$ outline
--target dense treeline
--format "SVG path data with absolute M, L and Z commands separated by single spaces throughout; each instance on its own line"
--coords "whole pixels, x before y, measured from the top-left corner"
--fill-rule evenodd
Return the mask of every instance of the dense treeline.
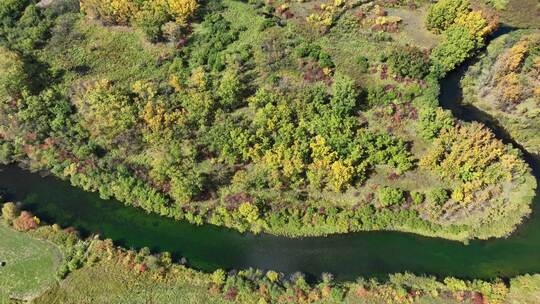
M 497 29 L 498 25 L 498 17 L 489 14 L 485 12 L 472 10 L 471 3 L 467 0 L 443 0 L 438 2 L 430 7 L 426 19 L 426 26 L 430 29 L 438 33 L 442 33 L 443 37 L 443 42 L 432 51 L 431 58 L 433 65 L 432 69 L 435 73 L 443 76 L 448 72 L 452 70 L 465 60 L 473 55 L 478 50 L 484 46 L 486 37 Z
M 429 7 L 428 26 L 442 32 L 443 42 L 432 51 L 401 43 L 361 22 L 339 30 L 354 32 L 359 42 L 381 49 L 377 57 L 359 57 L 360 74 L 347 72 L 339 56 L 323 39 L 334 32 L 329 24 L 328 32 L 292 31 L 309 23 L 284 22 L 274 4 L 227 1 L 204 4 L 200 16 L 193 15 L 196 5 L 179 1 L 113 1 L 81 1 L 81 7 L 87 16 L 82 18 L 74 1 L 58 1 L 42 9 L 31 1 L 21 5 L 5 0 L 10 10 L 0 11 L 3 22 L 0 57 L 0 156 L 3 163 L 17 162 L 33 170 L 46 170 L 104 198 L 114 197 L 129 205 L 197 224 L 206 222 L 256 232 L 264 231 L 293 236 L 367 230 L 394 229 L 458 239 L 506 235 L 530 212 L 528 205 L 534 184 L 518 153 L 495 139 L 489 130 L 476 125 L 463 125 L 437 106 L 438 79 L 477 50 L 497 24 L 464 1 L 441 1 Z M 173 22 L 188 30 L 195 21 L 197 30 L 183 31 L 181 42 L 152 44 L 142 41 L 133 28 L 111 29 L 108 24 L 137 25 L 142 14 L 163 29 L 164 23 Z M 122 61 L 127 54 L 138 55 L 124 61 L 126 73 L 111 70 L 112 61 L 87 60 L 102 50 Z M 239 13 L 260 26 L 249 28 L 231 21 Z M 367 4 L 359 8 L 370 14 L 384 15 L 384 8 Z M 30 36 L 23 46 L 14 37 L 37 29 L 43 34 Z M 108 50 L 101 35 L 119 37 Z M 501 189 L 507 182 L 517 195 L 511 199 Z M 344 4 L 341 18 L 352 21 L 358 14 L 348 14 Z M 440 15 L 449 11 L 456 16 L 441 22 Z M 88 16 L 100 19 L 106 26 L 87 22 Z M 482 221 L 469 221 L 469 213 L 482 217 Z M 149 8 L 160 8 L 158 15 L 149 15 Z M 148 54 L 158 48 L 159 55 Z M 136 37 L 126 42 L 121 37 Z M 402 187 L 404 180 L 414 181 Z
M 81 11 L 92 17 L 100 20 L 107 24 L 118 25 L 135 25 L 142 28 L 147 36 L 152 41 L 158 41 L 162 39 L 168 38 L 175 42 L 182 37 L 185 32 L 189 30 L 188 25 L 188 21 L 197 10 L 198 4 L 197 0 L 149 0 L 145 1 L 123 0 L 80 0 Z

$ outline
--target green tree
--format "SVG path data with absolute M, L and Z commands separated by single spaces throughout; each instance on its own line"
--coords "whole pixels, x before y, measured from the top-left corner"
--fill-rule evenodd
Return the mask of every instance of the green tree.
M 408 47 L 399 48 L 395 49 L 391 52 L 387 62 L 389 65 L 392 72 L 404 77 L 410 77 L 420 79 L 427 75 L 429 71 L 429 59 L 427 55 L 423 52 L 417 48 L 408 46 Z
M 471 56 L 478 47 L 476 37 L 467 27 L 459 25 L 454 25 L 444 32 L 443 42 L 433 50 L 430 57 L 433 65 L 433 70 L 441 76 L 443 76 L 448 72 L 452 70 Z
M 274 283 L 278 281 L 279 279 L 279 273 L 278 273 L 275 271 L 274 271 L 271 270 L 266 273 L 266 277 L 268 278 L 270 282 Z
M 259 210 L 257 206 L 253 204 L 248 202 L 245 202 L 240 205 L 238 210 L 240 214 L 248 223 L 252 224 L 256 222 L 259 218 Z
M 347 77 L 343 76 L 338 76 L 334 81 L 332 88 L 332 98 L 330 102 L 331 108 L 336 114 L 340 116 L 344 116 L 352 114 L 354 109 L 355 109 L 358 98 L 358 91 L 353 80 Z
M 447 130 L 453 127 L 454 123 L 454 119 L 450 111 L 443 109 L 439 107 L 434 107 L 428 106 L 420 109 L 420 118 L 418 126 L 420 130 L 420 135 L 426 139 L 432 139 L 438 136 L 441 130 Z
M 27 86 L 27 76 L 24 68 L 24 64 L 17 54 L 3 47 L 0 47 L 0 102 L 3 103 L 7 102 L 9 98 L 18 98 Z
M 404 191 L 398 188 L 388 187 L 383 187 L 378 190 L 378 198 L 380 205 L 384 207 L 401 204 L 405 201 Z
M 220 286 L 221 286 L 225 283 L 226 275 L 225 271 L 223 269 L 219 268 L 212 273 L 211 278 L 212 282 L 217 285 Z
M 234 109 L 242 104 L 242 100 L 241 95 L 244 89 L 244 83 L 239 76 L 241 72 L 239 68 L 235 66 L 226 69 L 223 73 L 216 92 L 220 99 L 221 105 L 226 109 Z
M 410 193 L 414 204 L 418 205 L 419 204 L 423 203 L 425 199 L 425 195 L 423 193 L 415 191 L 414 191 Z
M 441 205 L 445 203 L 449 198 L 448 192 L 446 189 L 440 188 L 437 188 L 433 189 L 427 193 L 427 200 L 438 205 Z
M 137 114 L 132 102 L 127 94 L 114 87 L 112 83 L 104 80 L 98 82 L 86 90 L 84 94 L 75 100 L 77 108 L 82 117 L 82 124 L 90 133 L 96 142 L 108 148 L 114 148 L 118 142 L 119 137 L 129 132 L 136 122 Z

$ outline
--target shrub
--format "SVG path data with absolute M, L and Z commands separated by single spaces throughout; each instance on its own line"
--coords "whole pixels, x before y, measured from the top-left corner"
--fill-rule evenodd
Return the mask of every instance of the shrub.
M 359 70 L 360 72 L 364 73 L 368 71 L 370 65 L 369 64 L 368 58 L 367 58 L 363 56 L 358 56 L 356 59 L 356 63 L 358 64 Z
M 403 77 L 408 77 L 420 79 L 427 75 L 429 71 L 429 60 L 426 54 L 417 48 L 408 46 L 410 47 L 399 48 L 392 51 L 387 61 L 390 67 L 392 72 L 397 74 Z
M 8 202 L 4 204 L 1 211 L 2 211 L 2 217 L 6 222 L 11 223 L 17 216 L 17 208 L 15 204 L 11 202 Z
M 413 203 L 417 205 L 423 203 L 425 199 L 425 195 L 423 193 L 414 191 L 412 193 L 411 191 L 411 196 Z
M 18 55 L 14 52 L 0 46 L 0 98 L 13 97 L 19 97 L 27 84 L 27 77 L 24 68 L 24 64 Z
M 428 201 L 429 201 L 438 205 L 442 205 L 443 204 L 449 199 L 448 191 L 446 189 L 440 188 L 435 188 L 428 192 L 427 197 Z
M 385 207 L 393 205 L 395 205 L 403 203 L 405 199 L 404 192 L 404 191 L 398 188 L 388 187 L 382 187 L 378 192 L 378 199 L 381 206 Z
M 13 221 L 13 226 L 16 230 L 21 231 L 27 231 L 32 230 L 37 228 L 39 223 L 39 219 L 38 218 L 33 216 L 30 212 L 24 211 L 22 211 L 18 218 Z

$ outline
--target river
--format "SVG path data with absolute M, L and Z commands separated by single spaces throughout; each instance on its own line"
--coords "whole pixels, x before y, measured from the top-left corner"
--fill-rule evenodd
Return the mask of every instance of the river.
M 54 177 L 44 177 L 21 169 L 14 165 L 1 167 L 0 176 L 0 186 L 9 190 L 9 199 L 25 202 L 24 207 L 48 222 L 76 228 L 85 234 L 98 233 L 104 238 L 111 238 L 116 244 L 129 248 L 149 247 L 153 252 L 170 251 L 176 258 L 185 257 L 189 266 L 205 271 L 211 271 L 217 268 L 232 269 L 256 268 L 277 270 L 285 273 L 302 272 L 312 279 L 324 272 L 333 273 L 338 280 L 353 280 L 359 276 L 385 278 L 389 274 L 408 271 L 418 274 L 427 274 L 439 277 L 451 276 L 486 279 L 497 277 L 512 277 L 520 274 L 540 272 L 540 195 L 535 196 L 533 216 L 508 238 L 483 241 L 472 241 L 467 245 L 457 242 L 436 238 L 427 238 L 412 234 L 395 232 L 363 232 L 317 238 L 292 239 L 264 234 L 255 235 L 209 225 L 197 226 L 147 213 L 139 209 L 128 207 L 114 200 L 103 200 L 95 193 L 88 193 Z M 472 108 L 459 106 L 460 94 L 459 79 L 463 72 L 463 68 L 448 76 L 442 84 L 441 104 L 453 111 L 456 116 L 465 120 L 485 120 L 485 114 Z M 538 159 L 526 153 L 526 157 L 538 180 L 540 167 Z M 500 127 L 493 125 L 496 135 L 507 142 L 512 142 Z

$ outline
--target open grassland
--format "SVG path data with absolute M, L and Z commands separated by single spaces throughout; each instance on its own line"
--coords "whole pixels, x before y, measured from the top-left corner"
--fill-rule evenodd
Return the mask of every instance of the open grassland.
M 57 247 L 50 243 L 43 241 L 34 239 L 27 234 L 17 232 L 0 224 L 0 262 L 4 262 L 6 266 L 0 267 L 0 303 L 8 303 L 12 299 L 30 299 L 44 291 L 56 282 L 55 273 L 61 259 L 61 254 Z
M 203 284 L 199 286 L 182 282 L 165 282 L 153 279 L 150 274 L 136 274 L 115 263 L 105 261 L 95 266 L 83 268 L 74 272 L 62 283 L 49 291 L 35 301 L 36 304 L 64 303 L 82 304 L 91 303 L 121 304 L 126 303 L 187 303 L 196 304 L 230 303 L 217 295 L 212 295 Z

